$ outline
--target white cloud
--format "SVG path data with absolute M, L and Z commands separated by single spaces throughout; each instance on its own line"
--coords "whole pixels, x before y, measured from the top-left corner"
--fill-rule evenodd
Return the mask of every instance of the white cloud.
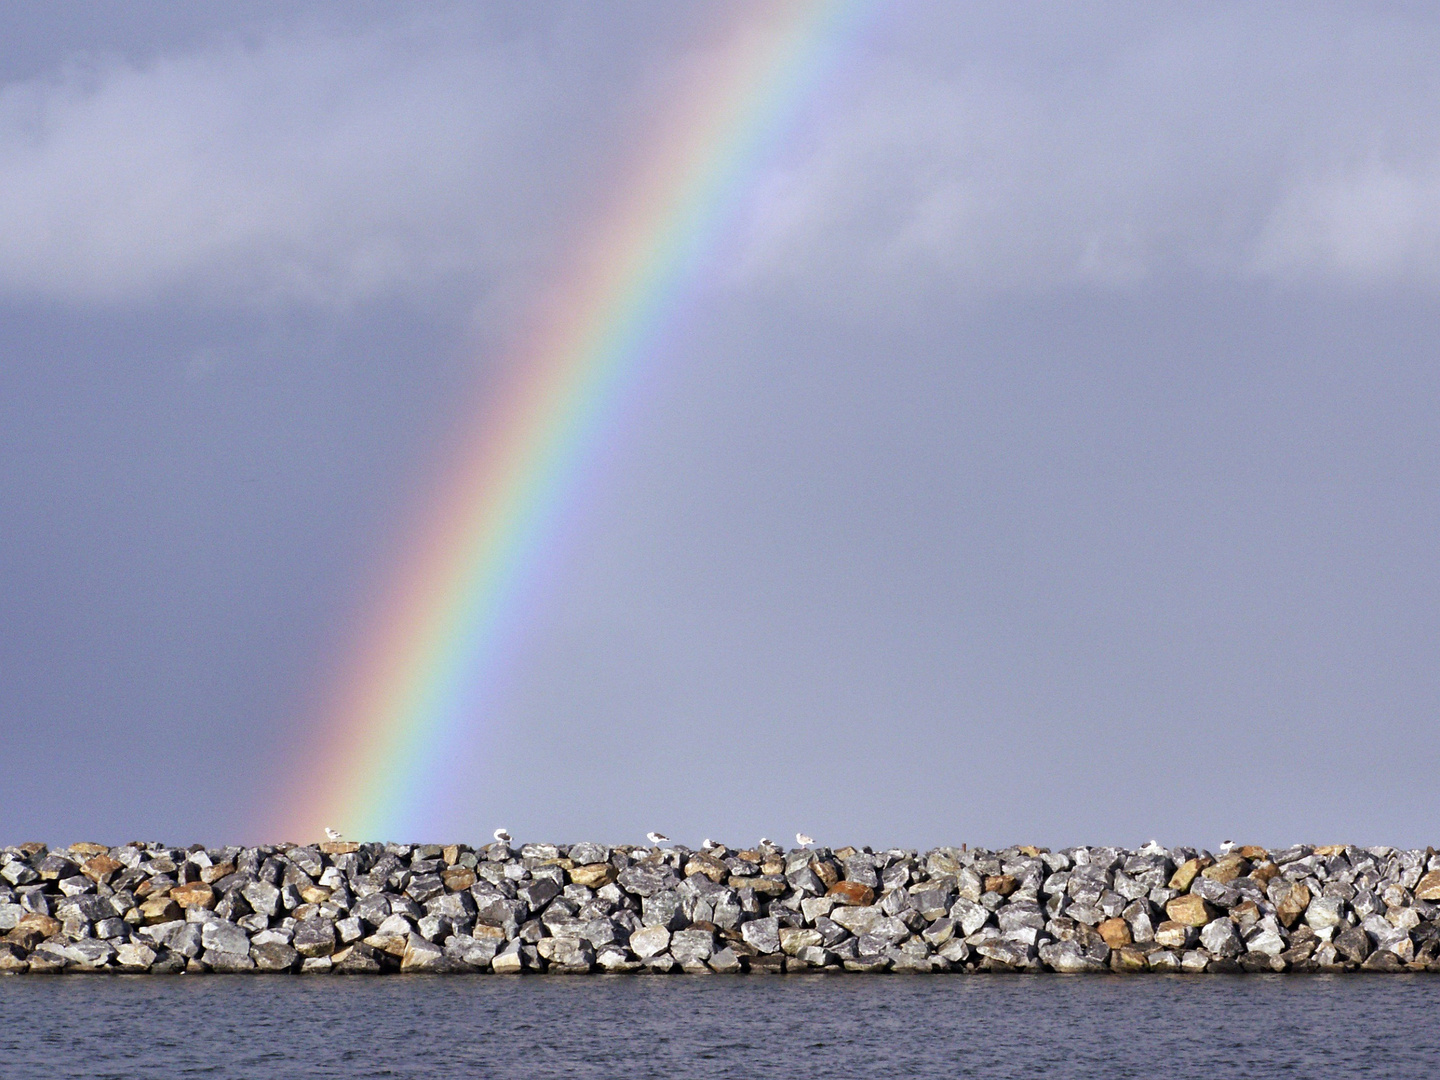
M 740 231 L 734 275 L 745 286 L 885 305 L 907 295 L 983 295 L 991 290 L 1084 285 L 1123 289 L 1176 271 L 1297 281 L 1440 283 L 1440 62 L 1436 28 L 1340 9 L 1179 8 L 1175 15 L 1063 14 L 1013 21 L 1008 12 L 914 5 L 881 22 L 872 53 L 827 92 L 828 107 L 759 183 Z M 423 296 L 461 280 L 503 281 L 524 275 L 609 164 L 623 178 L 627 141 L 616 134 L 669 89 L 658 69 L 683 64 L 683 33 L 635 48 L 633 19 L 621 32 L 603 23 L 538 46 L 533 38 L 454 34 L 443 18 L 342 35 L 311 31 L 166 57 L 142 67 L 113 62 L 0 88 L 0 291 L 116 304 L 177 291 L 231 298 L 346 304 L 395 290 Z M 618 81 L 588 61 L 625 54 L 643 71 Z
M 546 117 L 567 77 L 521 46 L 451 45 L 442 34 L 418 41 L 400 28 L 344 38 L 308 35 L 163 59 L 142 70 L 116 62 L 0 90 L 0 289 L 114 302 L 196 287 L 209 295 L 347 303 L 397 286 L 421 291 L 458 272 L 501 272 L 541 238 L 546 201 L 564 189 L 565 111 Z M 549 121 L 557 129 L 549 139 L 537 135 Z

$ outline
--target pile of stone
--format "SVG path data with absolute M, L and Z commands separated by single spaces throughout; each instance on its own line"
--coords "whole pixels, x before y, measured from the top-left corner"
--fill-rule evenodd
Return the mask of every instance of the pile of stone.
M 35 843 L 0 849 L 0 972 L 654 972 L 939 971 L 1180 972 L 1440 971 L 1440 856 L 1432 850 L 1297 845 L 1280 851 L 1246 846 L 1217 855 L 1189 848 L 1113 847 L 900 850 L 756 847 L 751 849 L 528 844 L 516 850 L 501 841 L 484 847 L 339 843 L 183 850 L 145 842 L 115 847 L 84 843 L 54 850 Z

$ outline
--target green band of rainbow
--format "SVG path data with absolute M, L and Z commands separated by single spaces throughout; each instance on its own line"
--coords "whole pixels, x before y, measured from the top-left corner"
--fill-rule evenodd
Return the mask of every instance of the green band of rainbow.
M 486 693 L 516 622 L 515 607 L 574 488 L 577 476 L 603 439 L 627 379 L 671 320 L 701 267 L 793 118 L 858 22 L 860 4 L 841 0 L 796 0 L 757 7 L 700 66 L 636 168 L 626 197 L 569 263 L 570 272 L 551 292 L 538 331 L 512 362 L 514 384 L 480 417 L 434 512 L 410 550 L 388 603 L 358 635 L 363 644 L 349 662 L 323 719 L 321 775 L 296 778 L 297 797 L 280 826 L 291 837 L 309 840 L 331 825 L 356 838 L 416 836 L 440 824 L 458 784 L 445 778 L 444 759 L 460 733 L 486 727 Z

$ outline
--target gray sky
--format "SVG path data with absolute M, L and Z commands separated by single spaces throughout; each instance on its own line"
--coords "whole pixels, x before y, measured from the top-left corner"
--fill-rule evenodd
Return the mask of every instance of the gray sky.
M 1433 842 L 1440 794 L 1424 769 L 1440 752 L 1440 368 L 1436 354 L 1440 245 L 1440 21 L 1422 4 L 1019 4 L 885 4 L 739 209 L 719 273 L 601 449 L 603 465 L 524 625 L 510 683 L 440 831 L 464 839 L 504 823 L 521 838 L 786 837 L 801 828 L 825 842 Z M 657 108 L 733 8 L 662 4 L 354 5 L 74 3 L 10 3 L 0 17 L 0 727 L 8 840 L 253 839 L 267 803 L 305 775 L 306 724 L 353 627 L 405 549 L 408 506 L 433 473 L 472 389 L 499 376 L 516 319 L 579 225 L 620 188 Z

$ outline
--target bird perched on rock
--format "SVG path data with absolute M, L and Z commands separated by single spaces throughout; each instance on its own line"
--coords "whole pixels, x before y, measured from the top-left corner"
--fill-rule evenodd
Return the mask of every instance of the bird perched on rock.
M 342 834 L 333 828 L 326 827 L 324 831 L 328 841 L 335 842 L 342 840 Z
M 505 828 L 501 827 L 495 830 L 493 834 L 495 840 L 504 844 L 509 845 L 512 839 L 511 834 Z
M 669 842 L 670 838 L 662 833 L 651 831 L 646 834 L 647 838 L 651 844 L 658 846 Z
M 721 846 L 716 842 L 709 838 L 705 838 L 702 843 L 702 851 L 710 851 Z
M 1222 856 L 1228 855 L 1235 846 L 1235 841 L 1227 839 L 1223 841 L 1220 846 L 1220 852 Z
M 797 831 L 796 836 L 796 841 L 798 846 L 803 849 L 814 843 L 814 839 L 806 834 Z

